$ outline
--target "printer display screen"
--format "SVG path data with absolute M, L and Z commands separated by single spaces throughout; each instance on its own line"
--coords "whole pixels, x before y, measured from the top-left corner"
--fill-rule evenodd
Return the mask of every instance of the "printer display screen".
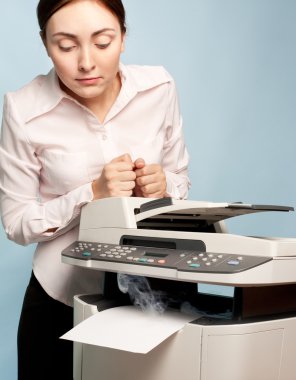
M 145 256 L 156 257 L 160 258 L 164 258 L 168 256 L 167 254 L 164 254 L 152 252 L 147 252 L 143 255 Z

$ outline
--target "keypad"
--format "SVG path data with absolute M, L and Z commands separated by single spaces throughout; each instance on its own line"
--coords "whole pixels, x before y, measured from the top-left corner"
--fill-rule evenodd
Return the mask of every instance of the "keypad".
M 204 252 L 180 249 L 172 249 L 149 247 L 131 246 L 123 245 L 77 241 L 65 249 L 62 253 L 63 256 L 69 257 L 74 259 L 115 262 L 133 265 L 143 265 L 148 266 L 172 268 L 178 271 L 226 273 L 233 273 L 243 271 L 271 260 L 270 258 L 255 256 L 239 255 L 223 253 Z

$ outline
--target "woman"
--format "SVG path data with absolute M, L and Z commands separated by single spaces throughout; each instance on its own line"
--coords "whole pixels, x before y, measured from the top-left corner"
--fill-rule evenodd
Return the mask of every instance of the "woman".
M 37 10 L 42 39 L 48 55 L 54 64 L 48 75 L 40 75 L 23 88 L 5 96 L 0 152 L 1 172 L 0 177 L 1 215 L 8 238 L 20 244 L 38 243 L 34 256 L 32 276 L 25 295 L 18 333 L 18 363 L 19 379 L 72 379 L 72 347 L 70 342 L 59 340 L 60 336 L 72 327 L 72 304 L 74 294 L 101 292 L 102 278 L 98 272 L 63 264 L 60 257 L 62 249 L 77 239 L 79 218 L 81 207 L 92 200 L 115 196 L 138 196 L 155 198 L 167 196 L 184 199 L 187 195 L 189 182 L 187 175 L 188 156 L 184 143 L 175 87 L 172 77 L 161 67 L 124 66 L 120 61 L 125 41 L 125 11 L 120 0 L 40 0 Z

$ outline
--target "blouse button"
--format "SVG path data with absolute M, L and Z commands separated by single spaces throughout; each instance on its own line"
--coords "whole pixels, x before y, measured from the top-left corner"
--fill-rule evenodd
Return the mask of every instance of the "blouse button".
M 102 140 L 105 140 L 103 141 L 107 140 L 107 135 L 105 134 L 102 135 Z

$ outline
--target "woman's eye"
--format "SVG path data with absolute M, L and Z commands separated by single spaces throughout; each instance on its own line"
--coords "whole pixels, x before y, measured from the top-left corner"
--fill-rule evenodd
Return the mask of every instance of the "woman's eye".
M 96 46 L 100 49 L 105 49 L 110 45 L 110 41 L 109 43 L 100 44 L 96 44 Z
M 62 50 L 64 52 L 69 52 L 76 47 L 74 46 L 66 46 L 68 47 L 64 46 L 59 46 L 60 50 Z

